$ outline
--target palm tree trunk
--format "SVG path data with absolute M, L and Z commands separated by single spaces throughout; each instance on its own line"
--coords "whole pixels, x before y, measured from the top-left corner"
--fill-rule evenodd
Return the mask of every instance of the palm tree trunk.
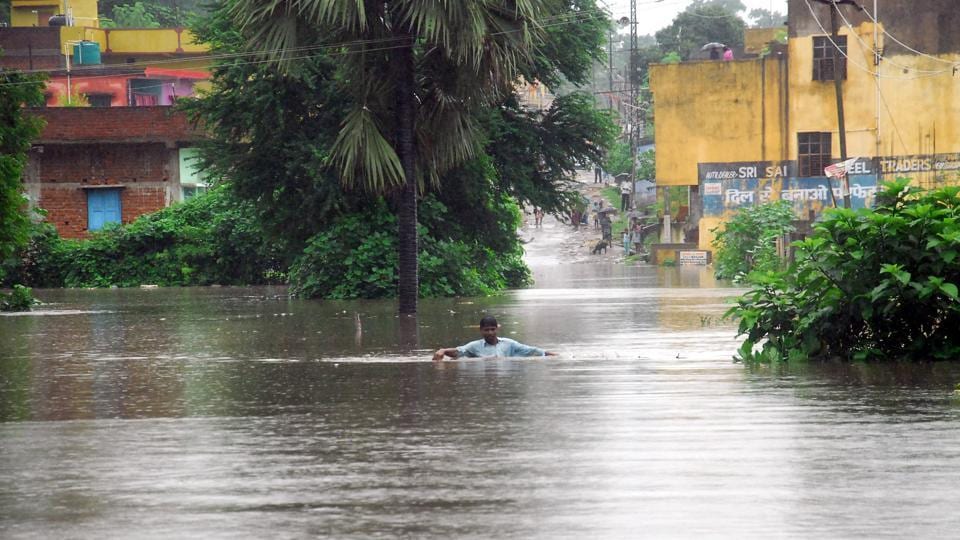
M 412 46 L 412 36 L 404 32 L 405 36 L 408 40 L 409 46 L 395 49 L 394 67 L 397 71 L 397 113 L 398 117 L 397 150 L 404 171 L 405 181 L 400 193 L 398 218 L 399 292 L 399 313 L 404 314 L 413 314 L 417 313 L 418 289 L 417 181 L 415 175 L 415 161 L 416 157 L 414 144 L 415 98 L 415 67 Z

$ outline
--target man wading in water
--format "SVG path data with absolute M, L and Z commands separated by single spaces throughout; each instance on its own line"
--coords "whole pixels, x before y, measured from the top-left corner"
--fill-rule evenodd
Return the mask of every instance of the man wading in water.
M 485 316 L 481 320 L 479 325 L 483 338 L 455 348 L 442 348 L 437 350 L 433 357 L 433 361 L 441 361 L 446 355 L 452 358 L 465 357 L 508 357 L 531 356 L 556 356 L 556 353 L 546 351 L 540 348 L 528 346 L 511 339 L 497 337 L 498 323 L 493 316 Z

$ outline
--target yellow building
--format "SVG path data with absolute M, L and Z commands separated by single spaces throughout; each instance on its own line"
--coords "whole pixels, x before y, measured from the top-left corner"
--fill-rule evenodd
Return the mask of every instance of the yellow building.
M 11 0 L 11 27 L 43 27 L 50 26 L 49 19 L 55 15 L 62 15 L 72 18 L 73 24 L 84 26 L 98 26 L 99 22 L 97 10 L 97 0 Z
M 765 56 L 727 62 L 707 61 L 652 66 L 650 79 L 655 103 L 658 187 L 683 186 L 689 189 L 689 218 L 680 229 L 696 236 L 700 249 L 709 249 L 714 235 L 710 231 L 743 206 L 779 199 L 792 200 L 798 220 L 812 220 L 826 207 L 843 204 L 845 183 L 834 179 L 828 184 L 823 168 L 841 160 L 834 74 L 841 73 L 847 157 L 859 159 L 848 164 L 849 191 L 854 208 L 871 205 L 879 182 L 906 175 L 924 187 L 957 182 L 960 160 L 960 39 L 936 21 L 953 19 L 956 6 L 948 0 L 884 0 L 875 13 L 867 0 L 863 13 L 848 5 L 840 5 L 838 44 L 843 54 L 839 66 L 834 66 L 829 7 L 812 0 L 790 0 L 788 43 L 772 45 Z
M 11 27 L 20 29 L 59 26 L 59 43 L 55 51 L 51 51 L 46 31 L 34 37 L 21 33 L 11 34 L 11 39 L 0 42 L 8 57 L 3 63 L 11 67 L 33 69 L 29 62 L 17 62 L 21 57 L 30 56 L 38 58 L 37 67 L 44 69 L 53 67 L 58 63 L 43 59 L 44 55 L 72 55 L 74 45 L 81 41 L 97 42 L 103 64 L 126 64 L 149 65 L 157 61 L 170 69 L 210 69 L 209 59 L 199 57 L 208 55 L 208 46 L 196 42 L 190 30 L 183 28 L 100 28 L 97 0 L 11 0 Z M 66 58 L 57 67 L 66 68 Z M 54 15 L 63 15 L 60 19 L 50 20 Z

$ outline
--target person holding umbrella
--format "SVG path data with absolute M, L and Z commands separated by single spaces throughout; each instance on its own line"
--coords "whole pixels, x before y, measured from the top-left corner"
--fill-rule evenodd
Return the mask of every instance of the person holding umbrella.
M 701 48 L 701 52 L 705 51 L 709 51 L 710 59 L 713 60 L 717 60 L 721 59 L 721 55 L 723 50 L 727 48 L 724 44 L 717 42 L 712 42 L 707 44 L 706 44 Z

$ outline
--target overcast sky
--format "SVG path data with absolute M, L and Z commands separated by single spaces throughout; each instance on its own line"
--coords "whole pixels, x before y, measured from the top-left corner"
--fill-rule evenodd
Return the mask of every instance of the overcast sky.
M 652 0 L 637 0 L 638 35 L 654 34 L 658 30 L 670 24 L 675 16 L 690 4 L 692 0 L 663 0 L 659 2 Z M 787 0 L 741 0 L 747 7 L 747 11 L 756 8 L 770 9 L 786 14 L 787 10 Z M 630 0 L 598 0 L 598 5 L 602 7 L 609 7 L 613 12 L 614 20 L 624 16 L 629 16 Z M 745 18 L 746 13 L 739 14 Z

